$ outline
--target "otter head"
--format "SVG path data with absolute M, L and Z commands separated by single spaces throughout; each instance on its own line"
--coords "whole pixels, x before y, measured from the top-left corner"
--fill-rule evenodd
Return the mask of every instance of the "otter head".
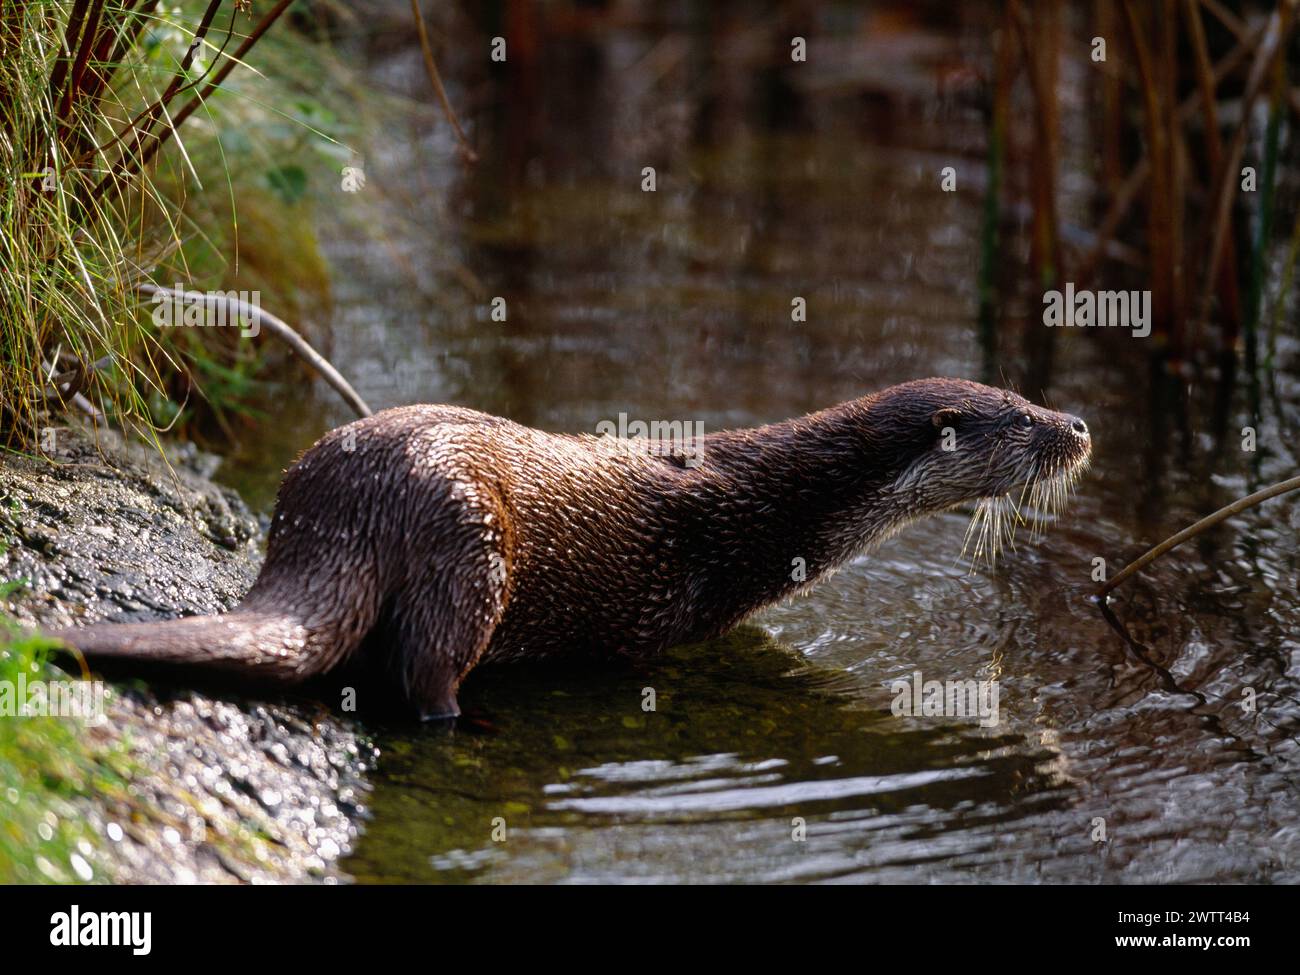
M 908 424 L 913 454 L 904 460 L 893 486 L 895 495 L 914 516 L 935 512 L 974 502 L 976 508 L 966 536 L 966 548 L 973 548 L 973 559 L 992 558 L 1012 539 L 1016 525 L 1029 518 L 1037 524 L 1041 517 L 1059 512 L 1074 481 L 1086 467 L 1092 448 L 1087 425 L 1078 417 L 1036 406 L 1013 392 L 962 380 L 928 379 L 893 387 L 876 407 Z

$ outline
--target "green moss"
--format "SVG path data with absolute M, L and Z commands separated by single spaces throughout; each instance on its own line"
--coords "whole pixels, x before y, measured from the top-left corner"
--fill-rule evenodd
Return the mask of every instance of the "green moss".
M 86 825 L 78 801 L 92 797 L 126 793 L 126 756 L 120 749 L 94 744 L 87 738 L 88 725 L 80 718 L 26 716 L 0 716 L 0 884 L 107 880 L 97 846 L 99 841 Z M 0 617 L 0 683 L 15 689 L 21 680 L 66 680 L 70 677 L 49 663 L 49 656 L 57 644 L 43 637 L 23 635 L 11 621 Z M 0 587 L 0 595 L 6 595 L 16 584 Z
M 76 801 L 95 795 L 125 795 L 127 762 L 122 748 L 93 744 L 87 737 L 88 724 L 79 718 L 0 714 L 0 884 L 103 880 L 103 869 L 96 838 L 86 827 Z M 69 676 L 50 663 L 49 657 L 58 647 L 57 642 L 38 635 L 24 634 L 13 621 L 0 614 L 0 687 L 15 693 L 20 682 L 67 680 Z M 0 513 L 0 556 L 5 552 L 6 541 L 16 527 L 17 503 Z M 0 602 L 28 584 L 20 578 L 0 584 Z

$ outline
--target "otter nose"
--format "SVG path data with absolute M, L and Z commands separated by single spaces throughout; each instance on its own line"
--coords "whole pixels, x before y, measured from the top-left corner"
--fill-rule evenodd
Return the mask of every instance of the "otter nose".
M 1070 428 L 1074 433 L 1083 438 L 1087 438 L 1089 435 L 1087 424 L 1080 417 L 1071 417 L 1070 424 Z

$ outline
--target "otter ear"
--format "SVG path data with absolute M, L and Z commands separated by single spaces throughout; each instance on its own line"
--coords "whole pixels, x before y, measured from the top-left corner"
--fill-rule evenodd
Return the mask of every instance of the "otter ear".
M 941 408 L 932 414 L 932 423 L 935 428 L 941 430 L 946 427 L 956 427 L 962 416 L 962 411 L 956 408 Z

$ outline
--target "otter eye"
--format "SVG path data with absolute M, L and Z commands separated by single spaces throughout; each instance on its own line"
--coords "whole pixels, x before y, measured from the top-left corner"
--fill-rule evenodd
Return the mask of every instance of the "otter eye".
M 1034 425 L 1034 421 L 1032 415 L 1025 413 L 1019 417 L 1019 425 L 1026 428 Z

